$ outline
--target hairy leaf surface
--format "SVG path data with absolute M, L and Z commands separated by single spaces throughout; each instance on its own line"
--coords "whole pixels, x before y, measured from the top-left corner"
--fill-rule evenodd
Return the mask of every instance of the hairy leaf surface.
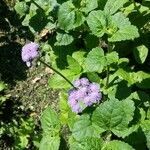
M 105 144 L 103 150 L 134 150 L 134 148 L 133 148 L 128 144 L 122 141 L 114 140 L 112 141 L 111 141 Z
M 106 64 L 106 58 L 104 56 L 104 51 L 100 48 L 97 47 L 97 48 L 92 49 L 87 56 L 87 58 L 85 60 L 85 66 L 87 70 L 87 71 L 92 72 L 102 72 L 102 71 Z
M 119 9 L 122 7 L 123 7 L 123 5 L 127 2 L 129 1 L 127 0 L 120 0 L 122 1 L 118 0 L 107 0 L 107 2 L 104 8 L 104 11 L 109 12 L 107 13 L 113 14 Z
M 93 122 L 101 128 L 105 129 L 106 130 L 110 130 L 115 133 L 115 131 L 120 131 L 125 130 L 128 126 L 129 123 L 133 118 L 135 106 L 134 108 L 134 102 L 130 100 L 127 100 L 119 101 L 115 99 L 113 99 L 108 101 L 107 101 L 101 104 L 94 112 L 92 118 Z
M 82 13 L 78 10 L 77 10 L 71 1 L 68 1 L 64 3 L 60 6 L 58 14 L 58 23 L 60 28 L 64 30 L 70 30 L 75 28 L 79 26 L 83 23 L 85 19 Z

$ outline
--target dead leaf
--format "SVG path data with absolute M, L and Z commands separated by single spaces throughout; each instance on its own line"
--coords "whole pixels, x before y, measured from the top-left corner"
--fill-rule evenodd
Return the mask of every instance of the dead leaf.
M 40 33 L 40 37 L 42 38 L 46 36 L 49 32 L 49 30 L 47 29 L 43 29 Z
M 40 77 L 36 77 L 36 78 L 32 80 L 32 84 L 34 84 L 40 80 L 42 78 Z
M 47 74 L 53 74 L 55 72 L 53 70 L 47 67 L 46 66 L 45 71 Z

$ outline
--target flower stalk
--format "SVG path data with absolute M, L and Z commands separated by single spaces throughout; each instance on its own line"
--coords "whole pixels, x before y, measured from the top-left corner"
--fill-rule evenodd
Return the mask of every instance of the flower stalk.
M 70 82 L 72 81 L 70 81 L 62 74 L 57 70 L 43 61 L 44 60 L 38 59 L 38 61 L 42 63 L 44 65 L 51 69 L 56 73 L 66 80 L 74 89 L 76 87 Z

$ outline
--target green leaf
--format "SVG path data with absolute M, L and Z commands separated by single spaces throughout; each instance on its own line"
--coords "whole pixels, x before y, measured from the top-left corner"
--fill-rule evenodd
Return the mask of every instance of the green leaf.
M 81 139 L 83 140 L 78 142 L 76 140 L 71 137 L 70 136 L 69 143 L 70 150 L 101 150 L 103 142 L 103 140 L 102 139 L 93 137 Z
M 97 45 L 99 45 L 99 41 L 100 42 L 98 37 L 95 36 L 91 34 L 87 34 L 84 40 L 85 41 L 85 45 L 88 50 L 90 50 L 96 46 Z
M 28 16 L 29 14 L 31 18 L 35 15 L 36 15 L 36 13 L 38 9 L 38 8 L 35 4 L 31 3 L 29 12 Z
M 114 63 L 117 63 L 119 59 L 118 53 L 116 52 L 112 52 L 107 54 L 106 55 L 107 65 L 110 65 Z
M 58 14 L 58 21 L 60 28 L 65 30 L 69 30 L 73 28 L 74 28 L 75 12 L 75 8 L 71 1 L 69 1 L 64 3 L 60 6 Z
M 32 2 L 31 4 L 29 14 L 27 14 L 22 22 L 23 27 L 24 26 L 28 26 L 30 28 L 31 32 L 35 33 L 36 34 L 35 32 L 39 32 L 44 29 L 50 20 L 49 21 L 46 15 L 45 16 L 45 11 L 44 13 L 41 9 L 37 9 L 37 5 L 36 7 Z M 38 25 L 37 23 L 38 21 Z
M 146 113 L 143 108 L 139 108 L 140 114 L 140 122 L 143 122 L 146 118 Z
M 126 142 L 133 146 L 136 150 L 146 150 L 147 149 L 146 146 L 146 139 L 144 134 L 141 128 L 139 128 L 139 129 L 128 136 L 124 139 L 125 141 Z
M 57 113 L 49 107 L 48 107 L 43 111 L 40 121 L 41 119 L 41 125 L 44 132 L 44 133 L 48 134 L 48 133 L 52 135 L 54 134 L 52 133 L 57 134 L 58 134 L 60 129 L 60 123 Z
M 29 24 L 30 28 L 33 28 L 31 29 L 35 31 L 33 32 L 39 32 L 43 30 L 46 26 L 49 20 L 48 19 L 44 12 L 38 9 L 39 10 L 37 10 L 35 15 L 31 17 L 31 16 L 30 14 L 31 19 L 30 17 Z
M 110 14 L 114 14 L 116 11 L 122 7 L 123 7 L 124 4 L 128 2 L 128 0 L 120 0 L 122 1 L 118 0 L 107 0 L 107 2 L 104 8 L 104 11 Z
M 136 84 L 136 86 L 140 87 L 138 88 L 149 89 L 150 87 L 150 74 L 142 71 L 134 72 L 129 72 L 125 70 L 121 69 L 117 69 L 119 70 L 115 73 L 119 76 L 119 78 L 126 80 L 130 85 L 135 84 Z
M 25 3 L 27 2 L 22 2 L 24 1 L 20 2 L 16 2 L 16 4 L 14 8 L 15 8 L 15 10 L 21 17 L 25 15 L 29 9 L 29 6 Z
M 131 21 L 130 23 L 129 18 L 128 18 L 121 12 L 119 12 L 115 14 L 112 16 L 113 23 L 119 28 L 122 29 L 126 26 L 130 26 L 131 25 Z
M 98 7 L 98 4 L 97 0 L 91 0 L 93 1 L 89 0 L 82 0 L 80 3 L 81 8 L 79 9 L 82 11 L 86 13 L 87 13 L 93 10 Z
M 12 130 L 15 130 L 11 132 L 14 133 L 15 133 L 14 136 L 15 140 L 14 138 L 15 142 L 14 140 L 15 143 L 14 144 L 15 149 L 25 149 L 29 143 L 29 135 L 31 135 L 33 133 L 34 129 L 34 121 L 32 117 L 28 118 L 24 120 L 22 117 L 21 120 L 19 122 L 19 126 L 16 126 L 16 124 L 13 125 L 14 129 Z
M 105 13 L 106 12 L 104 12 L 100 10 L 96 11 L 92 11 L 87 18 L 87 22 L 89 27 L 90 27 L 90 29 L 94 35 L 99 36 L 97 37 L 102 37 L 106 31 L 107 23 L 107 18 L 108 18 Z
M 119 69 L 118 69 L 116 73 L 120 79 L 126 80 L 130 85 L 134 84 L 136 81 L 134 79 L 134 74 L 131 72 L 129 72 L 121 68 Z
M 119 131 L 120 130 L 116 130 L 114 131 L 115 135 L 117 135 L 119 137 L 125 138 L 126 137 L 138 130 L 139 126 L 140 125 L 134 125 L 130 127 Z
M 106 58 L 104 56 L 104 51 L 100 48 L 99 47 L 92 49 L 88 54 L 86 59 L 85 60 L 85 66 L 87 70 L 87 71 L 92 72 L 97 72 L 101 73 L 104 68 L 106 65 Z
M 50 87 L 54 89 L 67 89 L 71 87 L 71 86 L 64 78 L 57 74 L 53 74 L 55 75 L 51 76 L 48 82 Z M 73 70 L 67 69 L 66 70 L 62 70 L 61 72 L 71 83 L 73 81 L 80 76 L 80 74 L 76 74 L 73 72 L 71 71 Z
M 50 32 L 56 29 L 57 28 L 56 23 L 55 21 L 54 23 L 52 19 L 50 20 L 49 21 L 45 27 L 45 29 L 48 29 L 49 31 Z
M 113 140 L 113 141 L 108 142 L 105 144 L 104 145 L 102 149 L 105 150 L 134 150 L 130 145 L 122 141 L 117 140 Z
M 31 18 L 29 14 L 27 14 L 22 22 L 22 25 L 25 26 L 29 26 L 29 21 Z
M 134 113 L 135 108 L 134 103 L 132 100 L 126 99 L 122 101 L 121 100 L 123 111 L 125 112 L 125 116 L 124 120 L 127 124 L 128 123 L 133 119 Z
M 146 120 L 142 122 L 141 126 L 144 133 L 146 137 L 147 142 L 147 146 L 149 150 L 150 148 L 150 120 Z
M 79 26 L 83 23 L 85 19 L 82 13 L 78 10 L 77 10 L 71 1 L 68 1 L 64 3 L 60 6 L 58 14 L 58 23 L 60 28 L 64 30 L 70 30 L 75 28 Z
M 79 66 L 83 66 L 83 65 L 85 58 L 85 56 L 86 52 L 81 50 L 77 51 L 72 54 L 72 56 L 76 61 L 79 61 L 77 62 L 81 65 Z
M 36 0 L 36 4 L 40 6 L 46 13 L 47 14 L 53 10 L 56 5 L 57 7 L 57 1 L 55 0 Z M 36 5 L 35 6 L 38 8 Z
M 67 56 L 67 61 L 69 65 L 69 67 L 68 68 L 74 72 L 76 74 L 80 74 L 80 73 L 82 69 L 79 63 L 72 57 L 68 55 Z
M 92 11 L 87 18 L 87 22 L 93 34 L 99 37 L 102 37 L 105 33 L 109 35 L 108 41 L 109 40 L 111 42 L 115 42 L 125 40 L 133 40 L 135 38 L 139 37 L 138 28 L 132 25 L 131 24 L 128 18 L 127 18 L 121 13 L 120 12 L 112 16 L 103 11 L 99 10 L 97 11 Z
M 60 92 L 59 95 L 59 102 L 60 116 L 60 120 L 62 124 L 66 124 L 68 125 L 70 129 L 72 129 L 74 124 L 77 119 L 77 115 L 74 113 L 72 111 L 68 104 L 68 95 L 66 93 L 62 92 Z
M 84 23 L 85 19 L 84 15 L 78 10 L 76 10 L 75 13 L 74 28 L 75 28 L 80 26 Z
M 100 10 L 104 10 L 104 6 L 105 6 L 107 1 L 105 0 L 98 0 L 98 6 Z
M 72 43 L 74 39 L 71 35 L 67 34 L 57 33 L 56 40 L 58 41 L 54 44 L 57 46 L 68 45 Z
M 128 40 L 133 40 L 138 37 L 139 37 L 139 35 L 137 27 L 136 27 L 132 25 L 128 26 L 126 26 L 123 28 L 119 30 L 115 33 L 108 39 L 110 42 L 114 42 Z
M 120 58 L 118 61 L 118 66 L 119 64 L 120 68 L 123 68 L 129 64 L 129 59 L 127 58 Z
M 100 79 L 97 73 L 92 72 L 88 72 L 90 73 L 87 73 L 88 78 L 91 82 L 95 82 L 100 83 Z
M 27 147 L 29 140 L 28 139 L 29 137 L 27 135 L 23 136 L 25 135 L 20 135 L 15 141 L 15 148 L 18 149 L 25 149 Z
M 147 112 L 147 117 L 150 121 L 150 106 Z
M 77 141 L 81 141 L 83 138 L 90 137 L 96 137 L 98 138 L 100 133 L 101 133 L 106 130 L 104 130 L 100 128 L 93 123 L 91 121 L 88 115 L 84 115 L 80 117 L 78 121 L 76 121 L 72 130 L 72 135 Z
M 150 97 L 146 92 L 142 91 L 135 91 L 137 92 L 133 92 L 129 97 L 131 99 L 133 99 L 137 106 L 138 105 L 142 105 L 140 104 L 144 105 L 143 104 L 145 105 L 149 105 L 149 101 Z M 148 106 L 148 107 L 149 107 L 150 106 Z
M 61 124 L 67 124 L 68 122 L 68 117 L 69 107 L 67 101 L 67 94 L 65 94 L 62 92 L 60 93 L 59 94 L 59 104 L 60 114 L 60 118 Z
M 115 72 L 112 76 L 111 74 L 109 80 L 110 81 L 110 85 L 108 89 L 106 89 L 106 94 L 108 94 L 108 96 L 111 100 L 111 97 L 114 97 L 120 100 L 126 99 L 132 92 L 131 88 L 127 83 L 126 81 L 122 80 L 117 78 L 117 74 Z M 105 83 L 107 78 L 105 78 L 104 83 Z
M 6 87 L 7 86 L 3 83 L 5 82 L 0 81 L 0 92 L 4 90 Z
M 135 73 L 134 77 L 136 82 L 136 85 L 140 88 L 146 89 L 150 89 L 150 74 L 142 71 L 137 71 L 139 72 Z
M 136 47 L 133 52 L 135 59 L 139 64 L 143 64 L 145 61 L 147 57 L 148 53 L 148 49 L 145 45 L 141 45 L 137 47 Z
M 92 117 L 92 121 L 101 128 L 105 130 L 111 130 L 114 134 L 115 132 L 116 131 L 120 131 L 125 130 L 128 126 L 129 123 L 133 118 L 135 108 L 134 106 L 134 102 L 130 100 L 127 100 L 119 101 L 115 99 L 111 99 L 111 100 L 105 102 L 100 105 L 94 112 Z
M 124 14 L 120 12 L 112 16 L 112 24 L 117 27 L 118 27 L 118 30 L 114 31 L 114 33 L 110 36 L 108 40 L 111 42 L 121 41 L 126 40 L 133 40 L 135 38 L 139 37 L 139 35 L 137 27 L 132 25 L 131 24 L 128 18 L 126 18 Z
M 47 43 L 43 43 L 43 45 L 41 45 L 42 51 L 49 53 L 51 50 L 52 52 L 52 48 L 51 45 L 50 45 Z
M 47 135 L 43 137 L 40 143 L 40 145 L 39 150 L 59 150 L 60 141 L 60 137 L 58 136 L 51 137 L 50 135 Z

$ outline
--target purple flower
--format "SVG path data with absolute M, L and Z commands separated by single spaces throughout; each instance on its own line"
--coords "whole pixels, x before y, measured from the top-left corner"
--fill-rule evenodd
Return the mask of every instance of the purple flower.
M 88 86 L 90 82 L 89 81 L 87 78 L 81 78 L 80 80 L 81 86 Z
M 38 51 L 39 45 L 37 43 L 31 42 L 32 43 L 25 44 L 22 48 L 22 54 L 21 52 L 22 60 L 27 63 L 26 64 L 29 68 L 32 64 L 32 61 L 39 56 L 39 52 Z
M 78 113 L 82 112 L 85 108 L 92 105 L 97 103 L 101 100 L 102 96 L 101 91 L 100 93 L 100 88 L 99 84 L 92 82 L 94 83 L 90 83 L 88 79 L 86 78 L 80 78 L 82 79 L 75 80 L 74 85 L 77 88 L 74 88 L 69 91 L 69 94 L 68 103 L 72 109 L 73 112 Z
M 79 105 L 80 104 L 76 104 L 73 108 L 72 106 L 72 111 L 76 113 L 78 113 L 82 112 L 82 110 Z
M 78 88 L 78 87 L 87 86 L 89 85 L 89 80 L 86 78 L 82 78 L 79 80 L 75 80 L 74 85 L 74 86 Z
M 100 91 L 100 87 L 99 84 L 95 83 L 91 83 L 89 86 L 89 92 L 96 92 Z

